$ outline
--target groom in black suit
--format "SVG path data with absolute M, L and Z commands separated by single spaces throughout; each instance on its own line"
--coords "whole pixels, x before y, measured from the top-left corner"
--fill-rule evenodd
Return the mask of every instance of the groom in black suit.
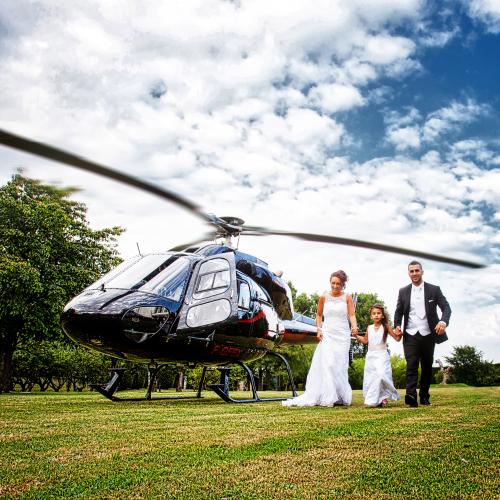
M 408 266 L 408 273 L 411 280 L 411 284 L 400 289 L 394 319 L 396 333 L 401 334 L 401 324 L 404 316 L 403 331 L 403 344 L 405 357 L 407 365 L 406 372 L 406 390 L 405 403 L 413 407 L 418 407 L 417 396 L 418 368 L 421 365 L 420 391 L 420 403 L 426 406 L 430 405 L 429 389 L 432 375 L 432 367 L 435 344 L 447 340 L 446 330 L 451 314 L 451 308 L 439 287 L 422 281 L 423 273 L 422 265 L 417 261 L 411 261 Z M 441 319 L 438 318 L 437 307 L 441 310 Z

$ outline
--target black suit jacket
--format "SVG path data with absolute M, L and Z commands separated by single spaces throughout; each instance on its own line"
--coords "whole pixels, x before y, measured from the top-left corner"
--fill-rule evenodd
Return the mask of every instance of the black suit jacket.
M 435 342 L 440 343 L 448 339 L 446 333 L 438 336 L 434 329 L 439 321 L 444 321 L 448 326 L 451 314 L 450 305 L 441 291 L 439 286 L 434 285 L 424 282 L 424 295 L 426 315 L 428 324 Z M 394 327 L 401 326 L 403 317 L 404 321 L 403 332 L 406 333 L 406 327 L 408 322 L 410 306 L 412 283 L 404 287 L 399 290 L 398 300 L 394 317 Z M 438 306 L 442 314 L 441 318 L 438 317 L 437 308 Z

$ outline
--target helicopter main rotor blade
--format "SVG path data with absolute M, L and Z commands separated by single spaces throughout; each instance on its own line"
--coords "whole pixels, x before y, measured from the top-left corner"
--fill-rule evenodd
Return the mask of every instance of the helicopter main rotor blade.
M 485 265 L 478 263 L 425 252 L 382 244 L 347 238 L 332 236 L 269 229 L 262 227 L 243 226 L 242 230 L 242 234 L 257 236 L 264 235 L 271 235 L 288 236 L 308 241 L 329 243 L 347 246 L 351 246 L 400 254 L 423 258 L 435 261 L 476 269 L 486 267 Z
M 206 222 L 212 222 L 212 217 L 202 211 L 200 207 L 188 200 L 172 192 L 141 180 L 137 178 L 117 171 L 63 150 L 43 143 L 34 141 L 11 133 L 4 130 L 0 129 L 0 144 L 38 156 L 84 170 L 125 184 L 145 191 L 151 193 L 176 204 L 186 209 L 201 218 Z
M 288 236 L 308 241 L 324 242 L 348 246 L 352 246 L 395 253 L 428 259 L 440 262 L 472 268 L 484 268 L 483 264 L 468 261 L 419 251 L 359 240 L 323 235 L 268 229 L 263 227 L 241 226 L 234 226 L 212 214 L 204 213 L 199 206 L 184 198 L 174 193 L 143 181 L 135 177 L 125 174 L 65 151 L 43 143 L 30 140 L 0 129 L 0 143 L 6 146 L 103 176 L 145 191 L 181 206 L 210 224 L 227 229 L 236 229 L 235 233 L 240 233 L 250 235 L 267 235 Z M 196 244 L 206 239 L 198 239 L 190 244 Z

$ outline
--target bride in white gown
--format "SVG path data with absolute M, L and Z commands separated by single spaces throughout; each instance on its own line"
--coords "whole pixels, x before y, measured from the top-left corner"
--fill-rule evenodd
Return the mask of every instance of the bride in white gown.
M 348 379 L 349 352 L 351 339 L 350 319 L 353 334 L 358 334 L 357 325 L 351 296 L 343 293 L 348 278 L 344 271 L 336 271 L 330 277 L 331 291 L 324 294 L 319 298 L 316 320 L 318 328 L 318 337 L 320 341 L 314 353 L 306 382 L 305 392 L 300 396 L 281 402 L 285 406 L 321 406 L 350 405 L 352 400 L 352 391 Z

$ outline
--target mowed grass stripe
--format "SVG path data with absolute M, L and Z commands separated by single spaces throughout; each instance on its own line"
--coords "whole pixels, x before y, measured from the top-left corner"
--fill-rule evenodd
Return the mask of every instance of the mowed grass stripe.
M 438 405 L 430 408 L 408 409 L 400 404 L 385 410 L 367 410 L 360 406 L 360 393 L 356 394 L 355 407 L 287 409 L 276 403 L 234 406 L 212 401 L 141 404 L 125 403 L 117 405 L 97 403 L 93 397 L 75 395 L 7 397 L 0 398 L 2 423 L 14 423 L 19 437 L 0 441 L 0 495 L 30 497 L 92 496 L 96 497 L 153 496 L 184 498 L 258 497 L 317 498 L 344 494 L 377 496 L 405 494 L 429 497 L 430 491 L 444 499 L 446 491 L 462 495 L 498 495 L 498 483 L 493 473 L 498 432 L 494 417 L 498 408 L 498 389 L 463 388 L 436 391 Z M 31 400 L 31 411 L 25 415 L 26 399 Z M 12 401 L 22 401 L 19 413 Z M 23 435 L 22 422 L 27 424 Z
M 148 494 L 164 494 L 166 480 L 171 494 L 188 498 L 203 492 L 203 496 L 239 496 L 243 494 L 253 496 L 277 496 L 284 486 L 290 492 L 305 498 L 313 491 L 319 495 L 369 493 L 374 496 L 382 491 L 400 494 L 412 494 L 417 485 L 421 493 L 446 495 L 475 492 L 484 495 L 490 489 L 479 488 L 467 478 L 458 474 L 450 485 L 449 478 L 441 479 L 440 468 L 445 467 L 450 471 L 446 446 L 439 454 L 434 451 L 442 447 L 444 439 L 430 441 L 425 453 L 410 447 L 407 441 L 382 441 L 377 437 L 335 437 L 325 441 L 318 435 L 315 440 L 308 439 L 308 434 L 302 434 L 303 445 L 294 451 L 288 440 L 272 440 L 260 449 L 230 449 L 219 447 L 191 450 L 183 455 L 188 464 L 180 464 L 168 453 L 155 453 L 142 460 L 141 467 L 130 474 L 133 464 L 138 465 L 137 459 L 127 460 L 119 466 L 113 465 L 114 474 L 105 480 L 101 477 L 98 485 L 91 479 L 80 483 L 74 488 L 63 485 L 52 490 L 45 490 L 45 494 L 56 496 L 62 492 L 98 494 L 104 490 L 110 492 L 116 487 L 129 488 L 138 485 L 144 494 L 144 482 L 149 483 Z M 391 453 L 392 463 L 388 471 L 378 465 Z M 410 450 L 402 456 L 399 451 L 404 443 Z M 321 446 L 310 446 L 319 439 Z M 261 476 L 264 469 L 267 473 L 264 480 Z

